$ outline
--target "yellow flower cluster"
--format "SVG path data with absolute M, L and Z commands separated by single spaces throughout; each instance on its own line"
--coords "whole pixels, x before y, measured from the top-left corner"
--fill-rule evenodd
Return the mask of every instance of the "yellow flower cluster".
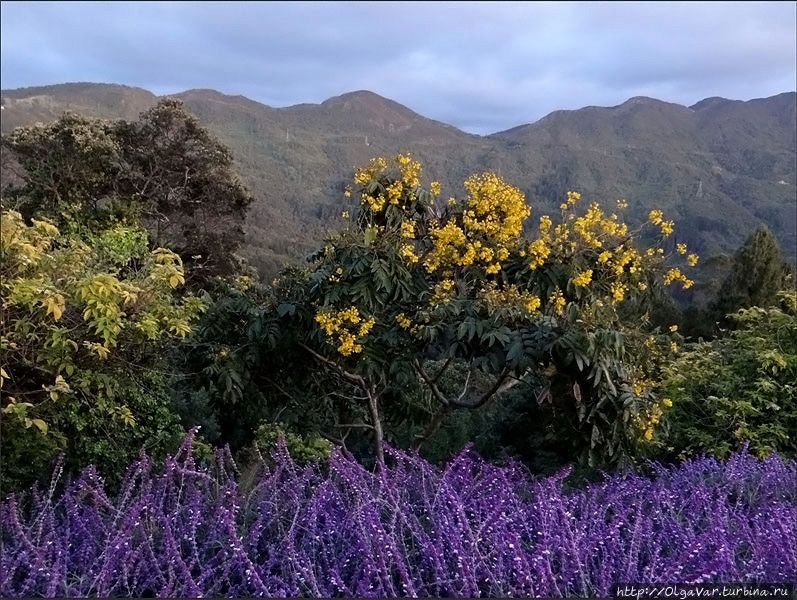
M 509 256 L 509 243 L 519 235 L 523 221 L 531 211 L 525 204 L 523 194 L 517 189 L 505 183 L 494 172 L 469 177 L 465 184 L 469 193 L 461 224 L 452 218 L 443 227 L 433 226 L 429 229 L 433 245 L 424 264 L 429 272 L 477 263 L 483 264 L 488 275 L 501 271 L 501 262 Z M 455 200 L 451 199 L 448 204 L 454 204 Z
M 617 302 L 621 302 L 624 298 L 625 293 L 627 290 L 627 286 L 619 282 L 613 282 L 610 289 L 610 292 L 612 296 L 612 300 L 616 303 Z
M 541 299 L 527 291 L 522 292 L 513 284 L 506 285 L 503 289 L 499 290 L 495 282 L 488 282 L 479 292 L 479 301 L 489 310 L 502 306 L 521 306 L 530 312 L 535 312 L 541 307 Z
M 403 189 L 403 185 L 401 181 L 395 181 L 386 188 L 386 190 L 388 199 L 390 204 L 397 205 L 401 196 Z
M 414 222 L 401 222 L 401 228 L 400 232 L 402 238 L 411 239 L 415 239 L 415 226 Z
M 686 254 L 687 250 L 687 245 L 683 243 L 679 243 L 676 246 L 677 253 L 682 255 Z
M 672 268 L 664 275 L 664 281 L 666 285 L 668 285 L 677 280 L 681 281 L 684 289 L 688 289 L 693 285 L 693 281 L 689 279 L 681 272 L 679 268 Z
M 550 248 L 543 239 L 537 239 L 528 246 L 528 254 L 530 258 L 529 267 L 532 271 L 543 265 L 546 259 L 550 254 L 551 250 Z
M 644 438 L 647 440 L 651 440 L 653 436 L 655 426 L 659 423 L 660 419 L 663 414 L 663 408 L 661 407 L 667 408 L 672 406 L 672 402 L 667 398 L 663 398 L 658 405 L 654 406 L 647 416 L 647 420 L 642 427 L 644 431 Z
M 558 288 L 556 288 L 549 298 L 549 304 L 557 315 L 563 314 L 566 305 L 566 301 L 561 290 Z
M 438 196 L 441 192 L 441 186 L 440 182 L 434 181 L 430 183 L 430 189 L 431 193 L 435 196 Z
M 387 167 L 387 161 L 381 157 L 377 157 L 370 160 L 367 166 L 355 168 L 354 182 L 359 185 L 364 185 L 368 183 L 373 179 L 383 173 Z
M 402 181 L 411 188 L 417 187 L 419 184 L 418 176 L 420 172 L 421 168 L 420 162 L 412 160 L 409 153 L 405 154 L 399 154 L 396 158 L 400 170 L 402 175 Z
M 387 167 L 386 159 L 379 157 L 370 160 L 368 165 L 363 168 L 357 168 L 355 172 L 354 181 L 359 185 L 364 185 L 385 171 Z
M 249 288 L 250 284 L 250 277 L 246 275 L 238 275 L 235 279 L 232 286 L 241 291 L 245 291 Z
M 338 267 L 333 274 L 330 275 L 329 280 L 333 282 L 337 282 L 341 281 L 343 274 L 343 269 L 340 267 Z
M 506 183 L 494 173 L 490 172 L 478 175 L 473 175 L 466 180 L 464 184 L 469 193 L 466 210 L 463 216 L 463 223 L 467 231 L 482 233 L 486 238 L 499 244 L 504 244 L 521 232 L 523 222 L 530 213 L 529 207 L 525 204 L 524 195 L 516 188 Z
M 664 236 L 668 236 L 672 234 L 674 229 L 674 221 L 662 221 L 661 226 L 661 232 Z
M 587 286 L 590 282 L 592 278 L 592 269 L 583 272 L 576 276 L 573 280 L 574 285 L 578 287 L 583 287 Z
M 453 295 L 453 290 L 456 283 L 450 279 L 444 279 L 435 285 L 434 292 L 430 299 L 430 303 L 433 307 L 442 304 L 447 304 L 451 299 Z
M 697 263 L 699 258 L 697 254 L 692 253 L 688 255 L 687 259 L 687 263 L 691 266 L 695 266 Z
M 654 225 L 658 225 L 662 223 L 663 218 L 663 214 L 661 210 L 651 210 L 649 214 L 649 221 Z
M 414 247 L 410 244 L 405 244 L 400 247 L 399 253 L 401 257 L 411 263 L 415 264 L 419 260 L 418 256 L 414 252 Z
M 366 193 L 362 193 L 361 198 L 361 203 L 367 206 L 373 212 L 378 212 L 382 210 L 386 202 L 385 196 L 381 194 L 375 197 L 370 195 Z
M 409 329 L 412 325 L 412 320 L 408 317 L 402 312 L 396 316 L 396 320 L 399 326 L 404 329 Z
M 468 252 L 461 252 L 467 241 L 464 231 L 452 220 L 442 227 L 431 227 L 430 233 L 433 243 L 433 247 L 425 263 L 427 270 L 432 273 L 442 266 L 463 265 L 472 264 L 476 257 L 475 248 L 471 244 Z
M 330 310 L 317 313 L 315 319 L 325 333 L 331 338 L 337 337 L 338 352 L 344 356 L 362 352 L 363 347 L 359 342 L 361 338 L 368 334 L 375 324 L 374 318 L 363 320 L 355 306 L 340 311 Z

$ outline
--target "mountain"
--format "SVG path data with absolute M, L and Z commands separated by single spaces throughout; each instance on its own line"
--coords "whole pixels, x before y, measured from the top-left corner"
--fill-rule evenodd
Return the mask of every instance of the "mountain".
M 353 168 L 374 156 L 409 151 L 424 163 L 426 178 L 441 180 L 444 194 L 462 195 L 464 177 L 473 172 L 490 168 L 524 191 L 533 209 L 532 220 L 556 208 L 568 189 L 581 191 L 585 199 L 609 203 L 618 198 L 628 199 L 630 222 L 643 222 L 648 211 L 658 207 L 677 222 L 677 238 L 704 255 L 727 253 L 738 247 L 759 223 L 765 223 L 776 233 L 788 257 L 797 257 L 797 94 L 790 93 L 744 102 L 711 97 L 688 107 L 643 97 L 632 98 L 618 106 L 557 111 L 536 122 L 487 136 L 471 135 L 446 124 L 426 118 L 400 104 L 368 91 L 349 92 L 320 103 L 278 108 L 211 90 L 191 90 L 174 95 L 234 151 L 240 171 L 256 198 L 250 212 L 245 255 L 267 275 L 317 242 L 352 203 L 342 198 L 345 185 L 350 181 Z M 157 102 L 157 96 L 143 89 L 116 85 L 80 83 L 2 91 L 2 133 L 9 133 L 14 127 L 55 119 L 66 109 L 91 116 L 131 119 Z

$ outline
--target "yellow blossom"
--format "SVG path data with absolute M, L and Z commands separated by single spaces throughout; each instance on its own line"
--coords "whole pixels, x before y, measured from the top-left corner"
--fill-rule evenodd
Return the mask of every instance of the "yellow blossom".
M 592 278 L 592 270 L 586 270 L 578 275 L 573 279 L 573 283 L 578 287 L 583 287 L 587 286 L 590 282 Z
M 697 263 L 699 258 L 698 255 L 693 253 L 693 254 L 688 255 L 687 259 L 687 263 L 691 266 L 695 266 Z
M 566 305 L 566 301 L 560 289 L 556 288 L 549 298 L 549 303 L 553 309 L 556 314 L 561 315 L 563 312 Z
M 420 162 L 411 160 L 409 153 L 405 154 L 399 154 L 396 158 L 396 162 L 397 162 L 402 175 L 402 182 L 411 188 L 417 187 L 419 184 L 418 176 L 421 169 Z
M 419 258 L 415 255 L 413 246 L 409 244 L 404 244 L 400 249 L 400 253 L 401 257 L 405 259 L 410 263 L 414 263 L 418 262 Z
M 441 186 L 440 182 L 434 181 L 430 183 L 430 190 L 432 194 L 436 196 L 440 194 L 441 190 Z
M 403 189 L 403 185 L 401 181 L 396 181 L 386 187 L 387 196 L 390 203 L 394 205 L 398 204 Z
M 413 222 L 401 222 L 401 237 L 409 239 L 414 239 L 415 235 L 415 226 Z
M 528 253 L 531 258 L 529 265 L 530 270 L 534 270 L 538 267 L 543 265 L 545 261 L 550 254 L 551 250 L 549 246 L 541 239 L 537 239 L 528 246 Z
M 354 180 L 358 185 L 364 185 L 383 172 L 387 168 L 387 163 L 385 159 L 380 157 L 378 157 L 371 160 L 365 168 L 360 168 L 356 169 Z
M 550 217 L 545 215 L 540 218 L 539 228 L 540 232 L 543 236 L 549 233 L 552 225 L 552 221 Z
M 683 243 L 677 243 L 676 248 L 677 252 L 682 255 L 687 253 L 687 245 Z
M 627 288 L 626 285 L 616 282 L 611 285 L 610 291 L 614 302 L 619 302 L 623 300 L 625 292 Z
M 541 301 L 539 297 L 535 296 L 531 296 L 526 299 L 525 306 L 528 311 L 531 312 L 538 310 L 541 305 Z
M 657 225 L 661 223 L 663 219 L 663 214 L 661 210 L 651 210 L 649 214 L 649 220 L 652 224 Z
M 670 332 L 675 332 L 678 330 L 678 326 L 676 325 L 671 325 L 669 328 Z

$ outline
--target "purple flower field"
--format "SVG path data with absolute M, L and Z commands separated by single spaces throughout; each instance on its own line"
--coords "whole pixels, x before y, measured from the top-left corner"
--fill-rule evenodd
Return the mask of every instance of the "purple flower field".
M 762 461 L 742 451 L 725 462 L 700 458 L 673 468 L 653 467 L 653 476 L 615 476 L 576 492 L 563 492 L 562 475 L 535 480 L 520 465 L 492 466 L 466 450 L 441 471 L 415 456 L 388 449 L 388 467 L 374 474 L 339 452 L 321 467 L 297 467 L 282 446 L 254 478 L 239 475 L 228 452 L 218 452 L 214 469 L 199 469 L 192 459 L 190 434 L 179 453 L 157 472 L 146 456 L 132 465 L 120 493 L 112 499 L 91 467 L 61 494 L 39 489 L 26 499 L 10 497 L 3 502 L 1 515 L 0 596 L 180 596 L 320 596 L 388 597 L 403 596 L 610 596 L 615 582 L 790 582 L 797 577 L 797 464 L 774 455 Z

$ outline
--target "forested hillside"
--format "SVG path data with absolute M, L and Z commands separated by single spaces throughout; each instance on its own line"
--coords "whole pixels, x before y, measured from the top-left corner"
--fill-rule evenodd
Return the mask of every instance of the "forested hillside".
M 677 237 L 706 256 L 732 252 L 760 223 L 771 227 L 788 257 L 797 257 L 797 217 L 794 207 L 797 178 L 795 160 L 796 101 L 794 92 L 747 102 L 710 98 L 688 107 L 646 98 L 633 98 L 619 106 L 555 112 L 537 122 L 488 136 L 472 135 L 424 117 L 395 102 L 363 90 L 335 97 L 322 103 L 273 108 L 240 96 L 228 96 L 212 90 L 191 90 L 176 95 L 199 120 L 231 147 L 240 173 L 254 196 L 247 222 L 247 240 L 241 252 L 268 277 L 284 263 L 312 247 L 351 204 L 342 194 L 353 167 L 373 156 L 408 151 L 426 165 L 427 172 L 441 182 L 444 195 L 460 194 L 466 174 L 489 168 L 517 184 L 535 211 L 551 211 L 567 190 L 577 189 L 594 200 L 628 199 L 630 223 L 642 223 L 651 208 L 662 207 L 682 224 Z M 2 130 L 5 135 L 17 126 L 53 120 L 66 110 L 93 116 L 131 119 L 157 102 L 157 96 L 139 88 L 100 84 L 67 84 L 2 91 Z

